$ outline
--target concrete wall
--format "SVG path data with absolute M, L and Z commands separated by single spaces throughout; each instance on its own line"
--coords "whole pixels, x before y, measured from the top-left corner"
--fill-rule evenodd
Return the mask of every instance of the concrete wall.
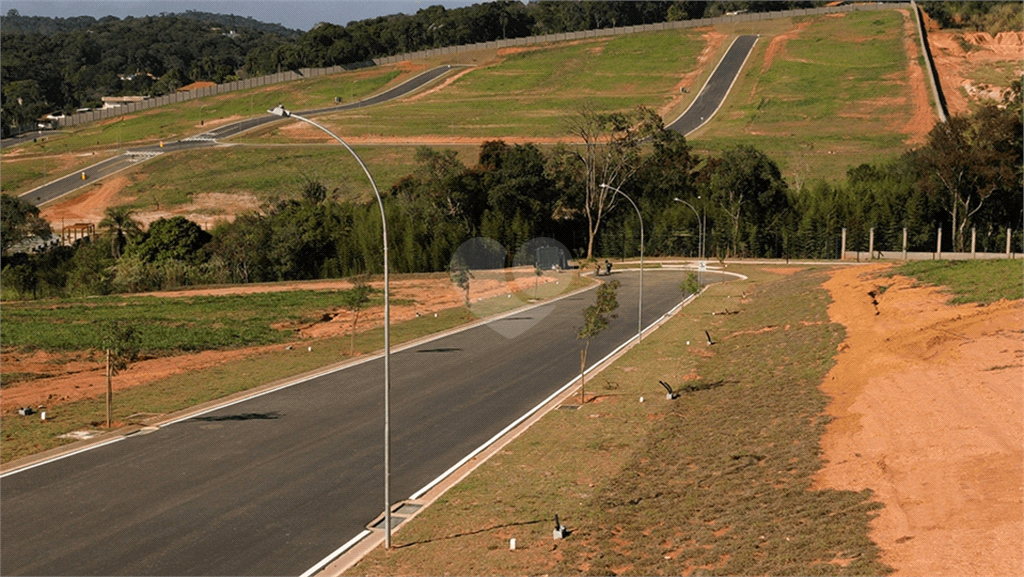
M 866 262 L 870 260 L 892 260 L 900 261 L 905 260 L 909 261 L 932 260 L 982 260 L 1005 259 L 1024 259 L 1024 253 L 1012 253 L 1008 255 L 1004 253 L 991 253 L 947 252 L 938 253 L 930 252 L 907 252 L 905 257 L 902 251 L 875 251 L 873 259 L 867 251 L 846 251 L 846 259 L 861 262 Z
M 69 127 L 171 104 L 183 102 L 193 99 L 274 84 L 338 73 L 369 66 L 389 64 L 410 60 L 429 58 L 479 50 L 531 45 L 646 32 L 695 28 L 729 23 L 748 22 L 802 16 L 849 12 L 900 9 L 910 10 L 913 6 L 909 3 L 874 3 L 757 13 L 751 13 L 728 16 L 576 32 L 552 34 L 423 50 L 413 53 L 377 58 L 370 62 L 324 68 L 306 68 L 221 84 L 212 87 L 171 94 L 116 108 L 69 115 L 58 121 L 60 127 Z

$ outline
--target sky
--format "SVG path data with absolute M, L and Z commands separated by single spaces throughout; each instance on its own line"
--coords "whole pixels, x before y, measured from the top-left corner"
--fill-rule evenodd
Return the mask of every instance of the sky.
M 191 10 L 251 17 L 262 22 L 279 24 L 289 28 L 307 31 L 320 21 L 343 25 L 351 21 L 399 13 L 414 14 L 419 10 L 434 5 L 442 5 L 446 8 L 457 8 L 487 1 L 482 0 L 255 0 L 0 0 L 0 13 L 5 14 L 13 8 L 24 16 L 68 17 L 85 15 L 98 18 L 111 15 L 121 18 L 128 16 L 139 17 L 164 13 L 178 13 Z

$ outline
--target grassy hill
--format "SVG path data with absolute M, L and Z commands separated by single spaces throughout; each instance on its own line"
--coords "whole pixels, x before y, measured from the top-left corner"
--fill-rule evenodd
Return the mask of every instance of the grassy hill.
M 897 155 L 931 129 L 933 105 L 918 98 L 924 88 L 915 30 L 902 11 L 879 11 L 726 25 L 702 29 L 645 33 L 547 45 L 523 50 L 488 51 L 459 57 L 478 66 L 450 78 L 447 84 L 395 102 L 321 117 L 320 122 L 360 146 L 382 189 L 413 170 L 415 144 L 457 144 L 463 162 L 473 163 L 479 141 L 498 138 L 549 144 L 566 137 L 564 119 L 581 99 L 602 110 L 625 110 L 642 104 L 662 111 L 667 123 L 679 115 L 708 77 L 736 33 L 762 34 L 721 112 L 689 139 L 697 150 L 711 154 L 738 143 L 752 144 L 777 160 L 791 184 L 841 178 L 849 167 Z M 76 154 L 116 148 L 117 144 L 178 139 L 208 130 L 212 125 L 256 114 L 280 102 L 294 110 L 359 99 L 443 61 L 439 59 L 388 66 L 196 100 L 127 117 L 123 120 L 87 125 L 43 142 L 3 151 L 3 191 L 23 192 L 55 176 L 55 165 L 70 173 L 84 163 Z M 352 198 L 370 193 L 356 164 L 330 161 L 339 153 L 325 140 L 283 122 L 235 138 L 244 146 L 169 155 L 126 172 L 130 186 L 113 202 L 130 202 L 145 210 L 148 198 L 164 207 L 185 202 L 196 192 L 231 192 L 249 194 L 261 200 L 296 193 L 295 181 L 311 175 Z M 692 88 L 688 94 L 679 93 L 681 84 Z
M 909 14 L 899 11 L 877 11 L 794 19 L 789 26 L 769 35 L 762 35 L 726 102 L 713 121 L 690 136 L 694 146 L 714 152 L 736 144 L 750 144 L 768 152 L 779 164 L 791 182 L 820 178 L 832 181 L 845 175 L 846 168 L 899 155 L 910 146 L 921 142 L 938 117 L 928 94 L 918 40 Z

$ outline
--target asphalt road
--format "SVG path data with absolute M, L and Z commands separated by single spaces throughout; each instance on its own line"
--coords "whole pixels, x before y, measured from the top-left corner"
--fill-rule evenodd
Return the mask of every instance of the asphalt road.
M 213 146 L 219 141 L 268 123 L 283 120 L 279 116 L 267 114 L 222 126 L 207 132 L 177 141 L 129 149 L 123 154 L 88 167 L 80 171 L 36 188 L 21 195 L 23 199 L 37 206 L 54 200 L 81 188 L 88 186 L 105 177 L 129 167 L 137 162 L 146 160 L 156 155 L 190 149 Z M 452 69 L 450 64 L 428 70 L 398 86 L 361 101 L 345 105 L 295 112 L 303 116 L 311 116 L 371 106 L 392 100 L 414 91 L 444 75 Z M 31 140 L 32 136 L 26 136 L 23 140 Z M 86 174 L 86 180 L 81 178 L 82 173 Z
M 4 477 L 0 483 L 0 572 L 4 575 L 296 575 L 305 572 L 350 539 L 383 511 L 383 426 L 382 361 L 377 359 L 193 418 Z M 575 339 L 583 308 L 594 301 L 590 291 L 392 355 L 392 501 L 406 499 L 576 376 L 581 343 Z M 591 344 L 589 359 L 596 361 L 636 334 L 637 273 L 612 273 L 620 281 L 618 318 Z M 645 274 L 644 327 L 679 303 L 682 271 L 654 270 Z M 652 397 L 662 394 L 659 384 L 652 382 Z
M 681 133 L 686 136 L 710 120 L 721 105 L 748 56 L 758 38 L 758 35 L 744 35 L 736 38 L 723 58 L 701 91 L 684 113 L 676 120 L 667 126 L 667 128 Z

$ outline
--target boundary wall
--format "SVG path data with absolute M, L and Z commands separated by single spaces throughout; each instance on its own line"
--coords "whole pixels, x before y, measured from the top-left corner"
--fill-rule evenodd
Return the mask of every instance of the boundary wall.
M 848 260 L 864 261 L 877 260 L 980 260 L 1003 259 L 1024 259 L 1024 253 L 1017 252 L 1013 240 L 1013 229 L 1006 228 L 1006 237 L 1005 252 L 980 252 L 976 250 L 977 232 L 976 227 L 971 229 L 971 252 L 943 251 L 942 232 L 942 226 L 937 229 L 935 252 L 908 251 L 908 228 L 903 228 L 902 250 L 883 250 L 878 248 L 875 243 L 874 227 L 869 229 L 868 251 L 854 250 L 847 250 L 847 230 L 844 226 L 841 230 L 841 243 L 839 260 L 843 261 Z
M 377 58 L 367 62 L 323 68 L 305 68 L 225 83 L 205 88 L 165 95 L 118 107 L 69 115 L 59 119 L 55 124 L 62 128 L 110 118 L 175 103 L 285 82 L 336 74 L 355 69 L 480 50 L 533 45 L 646 32 L 704 27 L 718 24 L 737 23 L 802 16 L 809 16 L 849 12 L 901 9 L 912 10 L 915 6 L 909 2 L 883 2 L 756 13 L 747 13 L 708 18 L 574 32 L 550 34 L 431 49 L 399 55 Z

